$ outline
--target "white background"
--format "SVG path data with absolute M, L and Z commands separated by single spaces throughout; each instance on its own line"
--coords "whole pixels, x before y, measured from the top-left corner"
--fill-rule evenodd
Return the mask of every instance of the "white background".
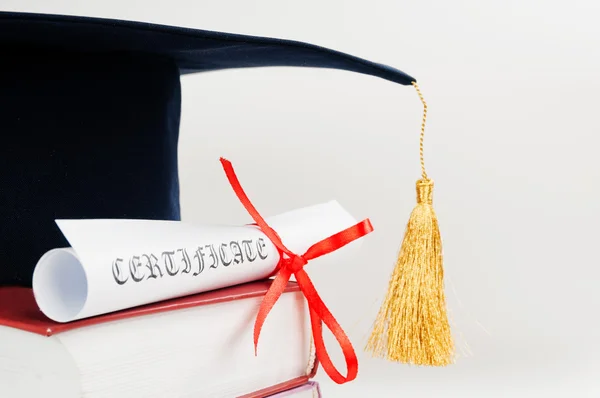
M 448 299 L 459 347 L 471 347 L 453 366 L 444 369 L 412 368 L 372 358 L 362 350 L 387 285 L 407 217 L 414 204 L 414 181 L 419 177 L 418 138 L 422 107 L 413 89 L 375 78 L 342 71 L 289 68 L 229 71 L 184 77 L 180 154 L 183 216 L 189 221 L 239 223 L 249 219 L 231 191 L 218 162 L 219 155 L 231 159 L 248 194 L 263 214 L 268 215 L 335 198 L 358 218 L 370 217 L 377 231 L 366 239 L 362 256 L 326 269 L 313 262 L 307 268 L 324 300 L 350 336 L 359 354 L 360 373 L 356 382 L 341 386 L 330 383 L 322 370 L 317 376 L 326 397 L 600 397 L 598 330 L 598 243 L 600 176 L 598 104 L 600 100 L 600 1 L 372 1 L 312 0 L 294 1 L 157 1 L 109 0 L 98 1 L 0 0 L 0 9 L 118 18 L 307 41 L 396 67 L 416 77 L 430 106 L 426 139 L 426 165 L 436 183 L 435 202 L 444 241 Z M 326 340 L 339 367 L 343 367 L 334 339 Z

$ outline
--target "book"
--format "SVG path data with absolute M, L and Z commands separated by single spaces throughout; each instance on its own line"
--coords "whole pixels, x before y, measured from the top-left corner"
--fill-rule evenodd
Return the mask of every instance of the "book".
M 300 386 L 269 396 L 269 398 L 321 398 L 321 393 L 319 384 L 315 381 L 310 381 Z
M 46 318 L 37 306 L 31 289 L 20 287 L 0 287 L 0 397 L 123 398 L 237 397 L 256 398 L 275 394 L 304 384 L 314 376 L 318 365 L 312 349 L 308 309 L 303 296 L 296 282 L 290 282 L 271 312 L 263 328 L 256 355 L 254 351 L 253 336 L 254 320 L 263 296 L 269 288 L 271 280 L 263 280 L 147 305 L 67 323 L 57 323 Z

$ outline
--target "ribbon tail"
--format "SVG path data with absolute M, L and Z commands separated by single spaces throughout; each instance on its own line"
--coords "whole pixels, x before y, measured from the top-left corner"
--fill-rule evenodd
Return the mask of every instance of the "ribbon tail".
M 317 357 L 322 367 L 332 380 L 339 384 L 349 382 L 355 379 L 358 373 L 358 359 L 353 347 L 349 339 L 339 324 L 331 314 L 318 294 L 308 275 L 303 269 L 295 273 L 297 282 L 304 293 L 310 308 L 310 312 L 311 324 Z M 328 353 L 324 344 L 322 322 L 328 327 L 338 342 L 345 358 L 347 373 L 345 377 L 337 370 Z
M 254 343 L 255 355 L 257 355 L 257 347 L 260 333 L 268 314 L 286 288 L 291 275 L 291 272 L 285 268 L 282 268 L 272 283 L 266 294 L 264 296 L 255 321 L 254 332 Z
M 360 238 L 370 233 L 374 230 L 369 218 L 362 221 L 333 235 L 318 242 L 310 247 L 303 256 L 307 260 L 311 260 L 335 251 Z
M 285 251 L 289 256 L 292 253 L 285 247 L 277 234 L 266 222 L 251 202 L 241 185 L 230 161 L 224 158 L 219 158 L 227 178 L 235 193 L 239 200 L 261 230 L 277 247 Z

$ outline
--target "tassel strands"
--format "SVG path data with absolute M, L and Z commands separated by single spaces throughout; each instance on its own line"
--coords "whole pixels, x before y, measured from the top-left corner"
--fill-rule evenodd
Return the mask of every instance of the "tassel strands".
M 446 310 L 442 246 L 437 217 L 433 207 L 433 182 L 427 175 L 424 164 L 423 145 L 427 109 L 427 105 L 416 82 L 412 82 L 423 104 L 424 109 L 420 140 L 420 154 L 422 177 L 416 183 L 417 203 L 410 215 L 396 264 L 389 283 L 387 294 L 378 314 L 366 350 L 377 356 L 401 363 L 430 366 L 443 366 L 451 364 L 454 359 L 454 345 Z

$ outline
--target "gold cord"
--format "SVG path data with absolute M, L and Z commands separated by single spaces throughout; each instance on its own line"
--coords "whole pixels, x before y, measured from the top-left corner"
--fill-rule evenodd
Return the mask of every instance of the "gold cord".
M 309 354 L 309 358 L 306 370 L 306 375 L 309 376 L 312 372 L 315 366 L 316 360 L 316 352 L 315 350 L 313 336 L 311 332 L 310 337 L 309 347 L 310 349 Z
M 420 159 L 422 174 L 422 180 L 429 180 L 428 176 L 425 169 L 424 158 L 424 139 L 425 127 L 427 115 L 427 104 L 425 100 L 417 83 L 413 80 L 412 84 L 415 88 L 424 108 L 423 113 L 419 146 L 420 148 Z

